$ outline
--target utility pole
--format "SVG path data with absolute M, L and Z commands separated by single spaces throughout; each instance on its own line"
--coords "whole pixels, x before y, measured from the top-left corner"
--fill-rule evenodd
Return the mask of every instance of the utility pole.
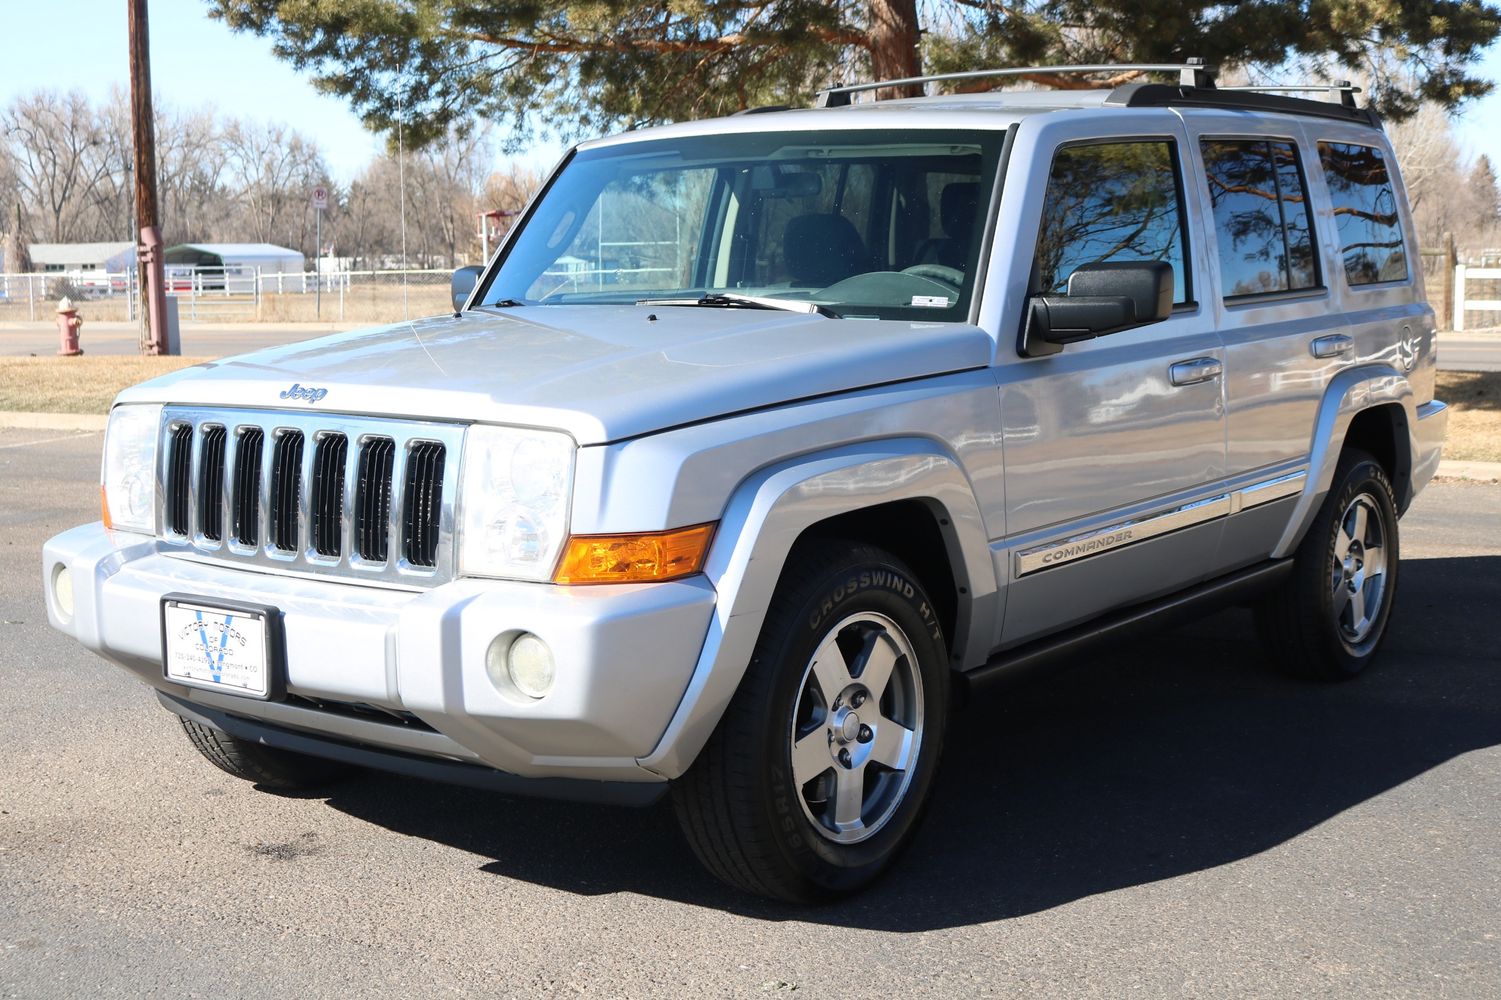
M 158 218 L 153 112 L 152 107 L 147 0 L 127 0 L 129 14 L 130 82 L 134 157 L 135 205 L 139 239 L 137 250 L 140 262 L 143 322 L 142 353 L 152 356 L 169 353 L 163 259 L 164 249 Z

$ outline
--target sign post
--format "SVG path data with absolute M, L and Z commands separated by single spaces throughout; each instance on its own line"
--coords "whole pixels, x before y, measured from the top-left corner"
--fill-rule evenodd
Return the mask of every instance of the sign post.
M 327 207 L 329 194 L 327 187 L 320 185 L 312 189 L 311 204 L 316 213 L 315 228 L 315 318 L 321 319 L 321 291 L 323 280 L 321 264 L 322 253 L 321 232 L 321 217 Z

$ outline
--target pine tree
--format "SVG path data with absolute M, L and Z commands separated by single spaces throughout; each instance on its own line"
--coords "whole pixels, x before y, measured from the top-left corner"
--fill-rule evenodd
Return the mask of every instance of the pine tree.
M 479 118 L 510 128 L 513 146 L 524 143 L 533 124 L 568 136 L 720 114 L 767 104 L 806 105 L 814 87 L 842 79 L 891 79 L 932 72 L 992 66 L 1181 61 L 1195 55 L 1220 68 L 1279 66 L 1290 59 L 1330 70 L 1401 63 L 1404 74 L 1377 73 L 1374 104 L 1399 120 L 1430 99 L 1449 109 L 1492 88 L 1472 72 L 1483 49 L 1501 33 L 1501 11 L 1483 0 L 1275 0 L 1228 4 L 1214 0 L 929 0 L 920 7 L 915 0 L 560 0 L 208 0 L 212 13 L 234 28 L 270 37 L 278 55 L 312 74 L 320 89 L 346 98 L 370 128 L 391 134 L 400 118 L 414 143 L 430 141 L 453 124 Z M 1131 74 L 1108 74 L 1092 80 L 1039 73 L 1035 82 L 1074 87 L 1128 82 Z

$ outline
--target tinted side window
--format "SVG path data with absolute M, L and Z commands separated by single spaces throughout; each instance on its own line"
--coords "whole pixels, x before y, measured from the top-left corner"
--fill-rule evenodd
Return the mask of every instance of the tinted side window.
M 1396 200 L 1381 149 L 1353 144 L 1321 142 L 1319 146 L 1320 157 L 1330 191 L 1346 273 L 1351 285 L 1406 280 L 1408 270 Z
M 1185 265 L 1185 242 L 1174 144 L 1162 141 L 1108 143 L 1063 148 L 1055 154 L 1045 198 L 1036 259 L 1041 292 L 1053 294 L 1065 292 L 1069 276 L 1083 264 L 1110 261 L 1163 260 L 1173 265 L 1176 303 L 1188 302 L 1190 292 Z
M 1217 235 L 1223 292 L 1228 297 L 1306 289 L 1318 285 L 1310 231 L 1309 202 L 1293 145 L 1265 140 L 1205 140 L 1201 145 Z

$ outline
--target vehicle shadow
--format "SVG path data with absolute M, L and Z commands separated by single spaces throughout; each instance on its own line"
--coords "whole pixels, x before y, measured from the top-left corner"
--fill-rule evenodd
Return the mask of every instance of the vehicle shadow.
M 1271 848 L 1464 752 L 1501 743 L 1501 624 L 1501 556 L 1405 561 L 1397 616 L 1380 664 L 1356 682 L 1318 686 L 1266 674 L 1246 611 L 1233 609 L 1177 630 L 1103 649 L 1065 671 L 975 697 L 955 722 L 929 817 L 909 853 L 872 890 L 832 908 L 798 908 L 752 899 L 720 885 L 700 869 L 677 831 L 669 804 L 637 810 L 518 800 L 377 775 L 351 781 L 328 800 L 334 808 L 400 833 L 430 839 L 488 858 L 484 871 L 580 894 L 637 893 L 773 920 L 799 920 L 894 931 L 946 928 L 1028 914 L 1092 895 L 1223 865 Z

